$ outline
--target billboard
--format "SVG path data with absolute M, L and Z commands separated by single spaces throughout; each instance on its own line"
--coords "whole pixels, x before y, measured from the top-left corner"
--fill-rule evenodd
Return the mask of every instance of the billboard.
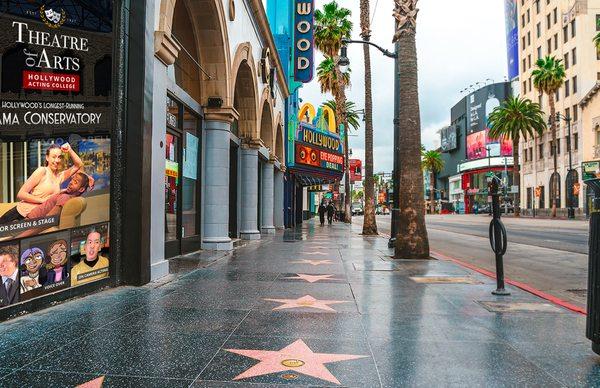
M 497 107 L 509 96 L 510 84 L 506 83 L 498 83 L 485 86 L 470 94 L 467 98 L 467 134 L 470 134 L 479 131 L 485 130 L 488 126 L 488 118 L 492 111 Z
M 108 240 L 110 200 L 110 166 L 112 114 L 112 55 L 113 46 L 112 23 L 113 8 L 112 1 L 101 2 L 60 0 L 42 1 L 15 0 L 3 3 L 0 23 L 6 27 L 0 30 L 0 104 L 2 108 L 0 116 L 0 273 L 8 286 L 0 287 L 0 308 L 65 288 L 108 277 Z M 81 244 L 84 254 L 75 260 L 69 252 L 74 243 Z M 80 261 L 82 270 L 75 269 Z
M 309 145 L 296 142 L 296 163 L 331 170 L 338 172 L 343 171 L 343 165 L 344 159 L 343 155 L 330 152 L 313 147 Z
M 359 159 L 350 159 L 349 161 L 350 173 L 350 179 L 351 183 L 362 181 L 362 161 Z
M 295 0 L 294 47 L 294 78 L 296 82 L 307 83 L 313 79 L 314 57 L 314 0 Z
M 467 136 L 467 160 L 479 159 L 489 157 L 495 157 L 504 156 L 509 157 L 513 155 L 513 149 L 512 140 L 507 138 L 495 139 L 489 137 L 489 128 L 484 131 L 478 131 Z
M 505 0 L 505 26 L 507 49 L 508 79 L 511 80 L 519 76 L 519 50 L 518 23 L 517 0 Z
M 448 126 L 440 130 L 441 143 L 441 148 L 443 152 L 448 152 L 457 149 L 458 144 L 457 143 L 457 132 L 458 128 L 455 126 Z

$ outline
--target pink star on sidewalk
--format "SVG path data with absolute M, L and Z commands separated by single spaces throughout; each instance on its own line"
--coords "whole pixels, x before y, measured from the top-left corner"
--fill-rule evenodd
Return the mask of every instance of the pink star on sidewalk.
M 327 255 L 327 253 L 318 251 L 314 251 L 316 252 L 309 252 L 303 253 L 306 255 Z
M 362 358 L 368 357 L 361 355 L 335 354 L 315 353 L 300 339 L 278 351 L 234 349 L 225 349 L 226 351 L 254 359 L 261 361 L 260 362 L 234 378 L 233 380 L 237 380 L 290 370 L 299 373 L 337 384 L 341 384 L 333 374 L 323 364 Z
M 295 279 L 304 280 L 310 283 L 313 283 L 322 280 L 341 280 L 343 279 L 331 278 L 331 277 L 335 275 L 317 275 L 301 274 L 297 274 L 297 276 L 293 277 L 287 277 L 283 279 Z
M 311 308 L 332 312 L 338 312 L 328 305 L 333 304 L 348 303 L 348 301 L 330 300 L 319 300 L 309 295 L 306 295 L 302 297 L 297 299 L 264 299 L 264 300 L 276 302 L 284 304 L 277 307 L 273 308 L 274 311 L 279 310 L 297 308 L 302 308 L 306 307 Z
M 303 264 L 309 264 L 314 266 L 323 265 L 330 265 L 334 263 L 330 260 L 319 260 L 301 259 L 303 260 L 294 261 L 290 263 Z
M 103 384 L 105 378 L 106 377 L 102 376 L 77 386 L 76 388 L 101 388 Z

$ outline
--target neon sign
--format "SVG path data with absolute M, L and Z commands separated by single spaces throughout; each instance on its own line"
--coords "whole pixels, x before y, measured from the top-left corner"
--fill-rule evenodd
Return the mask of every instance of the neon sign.
M 313 78 L 314 54 L 314 0 L 296 0 L 295 5 L 294 51 L 295 55 L 294 74 L 295 81 L 303 83 L 309 83 Z

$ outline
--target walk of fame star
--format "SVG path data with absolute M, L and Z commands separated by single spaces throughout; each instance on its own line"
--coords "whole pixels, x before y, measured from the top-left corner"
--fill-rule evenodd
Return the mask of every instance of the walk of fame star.
M 319 282 L 317 281 L 324 280 L 343 280 L 341 279 L 333 278 L 331 277 L 335 275 L 317 275 L 301 274 L 297 274 L 297 276 L 293 277 L 287 277 L 283 279 L 293 279 L 304 280 L 310 283 Z
M 77 386 L 76 388 L 101 388 L 103 384 L 105 377 L 106 376 L 102 376 Z
M 327 253 L 318 251 L 314 251 L 316 252 L 309 252 L 303 253 L 306 255 L 327 255 Z
M 358 359 L 368 357 L 361 355 L 314 353 L 300 338 L 293 343 L 278 351 L 235 349 L 225 349 L 226 351 L 261 361 L 237 376 L 232 380 L 239 380 L 274 373 L 289 371 L 306 375 L 337 384 L 341 384 L 335 376 L 326 368 L 324 364 L 328 363 Z
M 333 304 L 348 303 L 348 301 L 330 300 L 319 300 L 309 295 L 306 295 L 302 297 L 297 299 L 265 299 L 263 300 L 281 303 L 283 304 L 279 306 L 272 309 L 277 310 L 289 309 L 298 308 L 312 308 L 332 312 L 338 312 L 328 305 Z
M 291 262 L 291 263 L 300 264 L 309 264 L 314 266 L 323 265 L 330 265 L 334 263 L 330 260 L 314 260 L 306 259 L 302 259 L 300 260 Z

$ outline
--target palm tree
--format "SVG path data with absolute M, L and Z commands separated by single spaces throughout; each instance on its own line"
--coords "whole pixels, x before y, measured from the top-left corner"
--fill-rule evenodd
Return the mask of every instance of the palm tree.
M 562 86 L 566 77 L 565 68 L 561 61 L 552 56 L 548 56 L 541 58 L 536 62 L 536 68 L 532 73 L 534 85 L 537 90 L 548 95 L 550 111 L 550 128 L 552 136 L 552 149 L 554 168 L 554 177 L 557 173 L 557 154 L 556 150 L 557 146 L 556 131 L 555 108 L 555 94 Z M 551 187 L 552 203 L 552 217 L 556 217 L 558 194 L 558 190 L 559 180 L 554 179 L 555 184 Z
M 600 50 L 600 33 L 598 33 L 594 38 L 593 40 L 594 44 L 599 52 Z
M 345 108 L 346 97 L 345 90 L 344 78 L 339 65 L 339 53 L 342 43 L 342 39 L 350 37 L 352 29 L 352 22 L 350 21 L 351 11 L 339 6 L 335 0 L 324 5 L 322 10 L 315 10 L 315 30 L 314 34 L 315 46 L 328 58 L 332 61 L 335 75 L 335 79 L 338 83 L 337 87 L 331 88 L 332 84 L 328 85 L 327 91 L 331 91 L 336 101 L 336 105 L 339 109 L 336 110 L 336 120 L 338 125 L 343 124 L 346 132 L 344 137 L 345 165 L 345 222 L 351 223 L 351 207 L 350 188 L 349 171 L 348 140 L 347 131 L 348 125 Z
M 373 134 L 372 111 L 372 91 L 370 53 L 370 48 L 368 44 L 363 44 L 363 50 L 365 69 L 365 189 L 365 197 L 364 218 L 362 235 L 378 235 L 377 229 L 375 209 L 375 198 L 373 175 L 374 164 L 373 149 Z M 369 4 L 369 0 L 360 0 L 360 15 L 361 37 L 364 41 L 369 41 L 371 33 L 369 15 L 370 17 Z
M 511 139 L 513 144 L 513 184 L 520 186 L 519 142 L 522 137 L 525 141 L 528 137 L 533 138 L 535 133 L 540 137 L 546 128 L 546 123 L 544 119 L 544 114 L 539 105 L 526 98 L 512 97 L 506 100 L 490 114 L 488 119 L 490 130 L 489 134 L 490 138 L 502 138 Z M 514 200 L 514 211 L 515 217 L 519 217 L 520 213 L 520 189 Z
M 399 204 L 395 253 L 395 259 L 429 259 L 429 243 L 425 224 L 424 203 L 424 187 L 421 166 L 421 129 L 418 84 L 418 76 L 416 46 L 416 34 L 417 0 L 394 0 L 395 4 L 393 15 L 396 20 L 396 29 L 393 40 L 398 54 L 396 71 L 399 75 L 401 87 L 399 93 L 399 111 L 395 113 L 399 121 L 399 136 L 398 141 L 399 149 L 395 151 L 401 167 L 399 174 L 399 187 L 394 187 L 394 195 L 398 195 Z
M 348 129 L 358 130 L 360 127 L 360 118 L 357 110 L 356 109 L 356 104 L 351 101 L 346 101 L 346 116 L 348 124 Z M 335 100 L 329 100 L 322 104 L 330 108 L 335 112 L 336 110 L 336 105 Z
M 423 171 L 429 172 L 430 176 L 430 210 L 431 214 L 435 214 L 435 174 L 440 172 L 444 166 L 444 162 L 442 158 L 441 153 L 435 150 L 430 150 L 428 151 L 422 151 L 422 157 L 421 166 Z

